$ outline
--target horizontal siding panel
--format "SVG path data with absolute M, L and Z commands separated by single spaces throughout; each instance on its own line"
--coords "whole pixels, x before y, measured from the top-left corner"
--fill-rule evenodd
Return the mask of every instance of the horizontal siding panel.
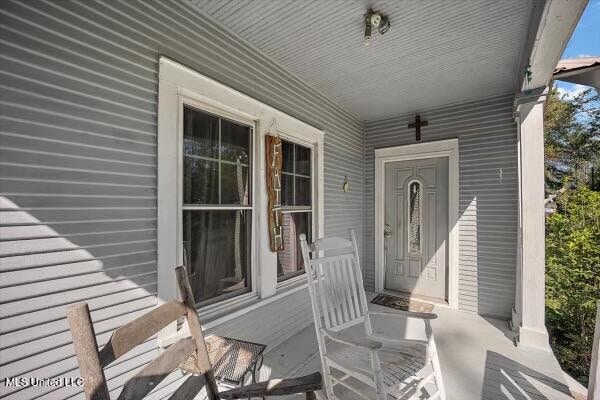
M 60 305 L 13 316 L 4 318 L 3 323 L 0 327 L 2 334 L 17 333 L 21 330 L 31 328 L 55 321 L 65 319 L 66 315 L 66 310 L 69 304 L 60 304 Z M 145 287 L 138 287 L 131 290 L 115 293 L 108 296 L 77 300 L 78 301 L 86 301 L 92 313 L 96 310 L 108 310 L 112 307 L 116 307 L 117 310 L 126 309 L 125 304 L 150 296 L 156 301 L 156 288 L 152 285 Z M 109 315 L 117 315 L 118 311 L 112 310 Z M 40 336 L 46 335 L 44 331 L 39 331 Z
M 67 323 L 67 330 L 40 338 L 30 342 L 8 348 L 3 350 L 3 358 L 2 363 L 13 363 L 20 360 L 27 362 L 27 358 L 31 358 L 38 355 L 51 357 L 55 354 L 57 358 L 67 355 L 72 357 L 74 354 L 70 345 L 72 341 L 70 333 Z M 108 320 L 94 323 L 94 327 L 97 335 L 97 340 L 100 346 L 104 345 L 110 338 L 114 330 L 132 320 L 141 316 L 149 311 L 155 304 L 149 307 L 132 313 L 114 317 Z M 68 354 L 65 350 L 69 350 Z M 49 354 L 50 350 L 53 353 Z M 34 360 L 31 360 L 33 365 Z
M 152 68 L 147 65 L 156 59 L 154 49 L 139 49 L 121 45 L 119 40 L 112 41 L 89 32 L 87 28 L 80 28 L 73 23 L 76 19 L 62 19 L 49 12 L 52 8 L 46 4 L 33 5 L 19 2 L 11 2 L 1 12 L 27 25 L 29 29 L 38 28 L 45 38 L 53 43 L 63 43 L 65 48 L 70 48 L 78 53 L 107 59 L 113 61 L 126 70 L 137 70 L 152 73 Z M 22 32 L 28 32 L 23 25 Z
M 154 263 L 156 257 L 155 252 L 151 251 L 146 253 L 136 253 L 131 255 L 107 257 L 99 259 L 69 263 L 64 263 L 45 267 L 15 270 L 0 273 L 0 287 L 6 287 L 36 282 L 42 282 L 48 280 L 98 272 L 104 272 L 114 274 L 113 270 Z
M 108 233 L 150 231 L 155 230 L 155 224 L 150 221 L 128 221 L 127 230 L 123 230 L 123 226 L 117 222 L 102 222 L 63 224 L 60 230 L 64 237 L 70 238 L 100 235 Z M 12 226 L 9 225 L 5 226 L 0 226 L 0 234 L 1 240 L 32 239 L 46 237 L 55 237 L 60 236 L 57 232 L 44 225 L 14 225 Z
M 139 136 L 134 138 L 129 135 L 126 137 L 120 136 L 118 131 L 110 130 L 103 132 L 93 131 L 82 129 L 78 129 L 64 120 L 56 119 L 52 121 L 46 120 L 47 115 L 36 121 L 31 118 L 25 119 L 4 115 L 0 115 L 2 121 L 2 125 L 6 135 L 11 135 L 26 138 L 31 138 L 31 130 L 40 131 L 35 136 L 36 139 L 48 142 L 55 142 L 62 143 L 66 145 L 79 145 L 83 152 L 86 148 L 109 149 L 113 146 L 118 146 L 115 153 L 144 154 L 155 155 L 156 139 L 153 135 L 147 135 Z M 90 155 L 91 158 L 103 159 L 101 156 L 95 155 Z M 135 161 L 121 160 L 125 162 L 135 163 Z M 92 140 L 94 145 L 89 145 Z M 64 154 L 64 150 L 59 153 Z
M 131 134 L 136 134 L 145 135 L 147 131 L 144 124 L 130 121 L 123 123 L 123 121 L 114 121 L 110 118 L 104 117 L 91 112 L 84 112 L 72 109 L 75 107 L 60 107 L 46 102 L 36 101 L 32 101 L 33 99 L 28 99 L 23 96 L 8 96 L 5 91 L 0 102 L 3 109 L 17 116 L 24 116 L 31 112 L 34 112 L 48 116 L 55 116 L 59 118 L 74 121 L 84 121 L 89 124 L 93 124 L 110 129 L 118 129 Z
M 156 177 L 115 172 L 111 173 L 86 169 L 81 169 L 41 166 L 16 164 L 18 165 L 2 164 L 2 171 L 9 178 L 33 179 L 55 181 L 65 181 L 101 183 L 111 183 L 124 185 L 156 187 Z M 31 208 L 27 206 L 20 206 L 23 208 Z M 83 168 L 87 168 L 87 165 L 82 165 Z M 89 207 L 95 207 L 93 204 Z
M 157 122 L 158 56 L 166 55 L 193 69 L 325 131 L 325 233 L 345 235 L 350 227 L 356 229 L 362 252 L 364 216 L 363 123 L 316 90 L 188 4 L 177 0 L 134 2 L 73 1 L 66 3 L 46 1 L 24 2 L 9 0 L 0 3 L 0 183 L 2 190 L 0 197 L 0 376 L 78 377 L 78 372 L 65 317 L 66 308 L 73 302 L 88 302 L 102 345 L 114 328 L 157 304 L 156 227 Z M 218 333 L 266 343 L 270 349 L 312 322 L 308 293 L 303 289 L 210 330 Z M 157 354 L 156 340 L 150 340 L 106 369 L 110 393 L 117 396 L 126 380 Z M 23 399 L 43 398 L 82 399 L 81 388 L 0 387 L 0 398 Z M 181 383 L 181 376 L 173 375 L 160 384 L 152 398 L 165 397 Z M 350 180 L 351 193 L 341 192 L 344 175 Z
M 47 154 L 54 154 L 62 156 L 72 156 L 80 159 L 85 158 L 100 160 L 116 161 L 122 164 L 132 165 L 132 170 L 136 165 L 151 166 L 156 166 L 156 154 L 151 152 L 156 146 L 145 146 L 135 143 L 136 148 L 129 143 L 123 143 L 124 147 L 113 150 L 109 147 L 97 145 L 91 145 L 88 143 L 73 143 L 67 140 L 61 139 L 57 140 L 52 138 L 48 139 L 6 131 L 1 136 L 3 148 L 18 149 L 23 150 L 36 151 Z M 80 161 L 80 169 L 82 164 L 87 164 L 83 161 Z M 127 149 L 128 145 L 132 147 L 132 151 Z M 88 137 L 88 142 L 93 138 Z
M 41 191 L 46 195 L 55 197 L 68 196 L 90 196 L 114 198 L 123 198 L 154 199 L 156 194 L 156 188 L 152 186 L 145 187 L 141 186 L 136 187 L 131 185 L 123 184 L 113 184 L 109 183 L 91 184 L 88 182 L 63 182 L 58 180 L 54 181 L 31 179 L 0 179 L 0 185 L 10 194 L 25 196 L 29 195 L 34 196 Z M 25 205 L 22 201 L 20 204 Z
M 0 219 L 4 225 L 18 225 L 37 224 L 44 220 L 48 224 L 64 224 L 69 223 L 118 221 L 122 222 L 133 221 L 156 221 L 156 210 L 139 209 L 124 210 L 116 209 L 104 209 L 82 208 L 83 209 L 63 210 L 27 209 L 15 211 L 3 211 L 0 215 Z
M 75 276 L 57 279 L 49 279 L 42 282 L 35 282 L 22 285 L 17 285 L 3 288 L 0 298 L 0 302 L 12 302 L 21 300 L 55 293 L 57 294 L 65 292 L 75 287 L 89 287 L 126 279 L 133 280 L 139 277 L 144 277 L 156 271 L 156 265 L 153 263 L 140 264 L 118 269 L 113 269 L 109 271 Z
M 123 375 L 129 377 L 134 375 L 135 371 L 143 365 L 156 357 L 158 352 L 154 340 L 136 348 L 126 355 L 124 361 L 118 364 L 113 365 L 105 369 L 105 375 L 109 384 L 109 388 L 116 386 L 122 386 L 122 381 Z M 77 376 L 78 372 L 77 362 L 74 356 L 64 357 L 52 362 L 48 367 L 39 367 L 29 371 L 24 371 L 23 376 L 40 376 L 67 377 L 71 378 Z M 4 396 L 9 395 L 11 399 L 30 399 L 45 395 L 51 398 L 63 398 L 61 397 L 54 397 L 54 392 L 61 394 L 61 388 L 52 387 L 38 387 L 21 388 L 17 387 L 5 387 L 0 391 L 0 395 Z M 78 393 L 78 398 L 82 398 L 81 388 L 68 387 L 63 389 L 67 389 L 71 394 Z M 48 358 L 40 357 L 39 360 L 42 363 L 48 362 Z M 65 346 L 69 353 L 73 354 L 72 346 Z M 14 371 L 3 368 L 3 373 L 9 374 Z M 117 377 L 118 381 L 115 386 L 113 378 Z
M 149 130 L 156 126 L 156 122 L 152 113 L 140 113 L 127 107 L 106 101 L 99 102 L 89 96 L 84 98 L 69 93 L 63 94 L 55 89 L 50 89 L 48 93 L 43 90 L 39 90 L 39 85 L 27 85 L 19 82 L 19 89 L 5 85 L 0 85 L 4 89 L 3 100 L 16 104 L 21 104 L 48 112 L 59 113 L 76 114 L 80 117 L 92 121 L 96 120 L 103 121 L 110 119 L 112 123 L 131 130 Z
M 82 207 L 105 208 L 152 208 L 156 206 L 156 201 L 153 197 L 139 198 L 134 198 L 121 196 L 93 195 L 83 196 L 65 195 L 43 194 L 45 195 L 19 194 L 11 192 L 5 193 L 25 208 L 78 208 Z
M 22 329 L 14 332 L 4 333 L 0 335 L 0 348 L 3 349 L 27 343 L 37 339 L 45 338 L 48 335 L 57 334 L 61 332 L 67 332 L 69 328 L 67 320 L 64 316 L 60 319 L 36 325 L 34 327 Z M 125 303 L 99 310 L 91 313 L 94 322 L 110 319 L 118 315 L 124 314 L 128 314 L 132 312 L 147 309 L 156 305 L 156 297 L 149 295 L 140 299 L 129 301 Z
M 128 139 L 150 138 L 155 137 L 155 131 L 153 133 L 139 129 L 124 128 L 116 124 L 109 123 L 109 119 L 102 123 L 91 121 L 85 118 L 73 116 L 62 112 L 54 112 L 43 109 L 35 108 L 24 105 L 12 104 L 2 98 L 0 104 L 0 108 L 4 114 L 9 114 L 11 118 L 27 121 L 31 120 L 35 123 L 40 123 L 54 125 L 61 125 L 71 129 L 89 131 L 108 136 L 118 131 L 123 138 Z
M 11 79 L 13 86 L 18 86 L 19 89 L 11 88 L 9 90 L 16 91 L 33 96 L 39 97 L 66 104 L 85 104 L 86 109 L 99 110 L 108 114 L 121 115 L 125 117 L 129 116 L 132 120 L 138 120 L 152 123 L 154 114 L 154 105 L 150 102 L 137 102 L 133 101 L 129 98 L 123 98 L 120 102 L 118 97 L 107 91 L 95 90 L 93 94 L 81 93 L 82 83 L 76 82 L 68 78 L 61 80 L 59 77 L 51 82 L 34 80 L 32 77 L 22 78 L 23 72 L 17 68 L 12 71 L 5 65 L 2 74 L 6 79 Z M 44 60 L 38 60 L 48 65 L 48 60 Z M 109 93 L 111 94 L 110 99 L 106 98 Z M 118 82 L 122 85 L 126 82 Z
M 79 283 L 73 288 L 67 291 L 63 291 L 59 295 L 47 294 L 38 297 L 30 298 L 26 301 L 11 301 L 2 294 L 2 304 L 0 304 L 0 311 L 3 317 L 9 317 L 34 311 L 40 309 L 48 308 L 82 301 L 86 301 L 91 298 L 98 297 L 120 292 L 134 289 L 140 287 L 148 286 L 150 291 L 155 291 L 156 283 L 156 273 L 150 270 L 147 274 L 128 278 L 120 280 L 114 278 L 111 282 L 88 287 L 82 287 Z

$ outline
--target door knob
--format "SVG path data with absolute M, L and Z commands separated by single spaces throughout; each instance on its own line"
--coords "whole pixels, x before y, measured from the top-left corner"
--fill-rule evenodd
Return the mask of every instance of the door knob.
M 386 223 L 384 229 L 384 237 L 385 239 L 393 237 L 392 236 L 392 229 L 390 224 Z

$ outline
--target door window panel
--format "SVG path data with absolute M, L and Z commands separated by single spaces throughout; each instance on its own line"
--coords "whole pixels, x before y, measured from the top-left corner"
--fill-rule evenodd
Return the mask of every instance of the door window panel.
M 421 186 L 419 182 L 412 182 L 409 186 L 409 252 L 417 253 L 421 251 Z

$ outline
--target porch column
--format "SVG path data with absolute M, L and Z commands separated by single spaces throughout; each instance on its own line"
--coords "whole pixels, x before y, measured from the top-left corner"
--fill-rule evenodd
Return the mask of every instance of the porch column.
M 519 346 L 527 346 L 550 350 L 548 334 L 545 325 L 545 224 L 544 201 L 544 149 L 543 116 L 544 106 L 547 90 L 543 87 L 519 94 L 515 99 L 516 115 L 519 137 L 519 232 L 517 236 L 518 245 L 517 276 L 515 306 L 517 315 L 513 319 L 519 328 Z

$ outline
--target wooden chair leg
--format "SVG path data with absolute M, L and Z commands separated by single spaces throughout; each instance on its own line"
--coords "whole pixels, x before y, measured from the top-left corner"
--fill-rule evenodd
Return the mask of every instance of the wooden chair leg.
M 98 352 L 98 347 L 94 330 L 90 315 L 89 309 L 87 303 L 79 303 L 68 307 L 67 312 L 67 316 L 70 327 L 74 347 L 81 374 L 84 380 L 84 388 L 86 399 L 103 400 L 110 400 L 109 393 L 104 373 Z

